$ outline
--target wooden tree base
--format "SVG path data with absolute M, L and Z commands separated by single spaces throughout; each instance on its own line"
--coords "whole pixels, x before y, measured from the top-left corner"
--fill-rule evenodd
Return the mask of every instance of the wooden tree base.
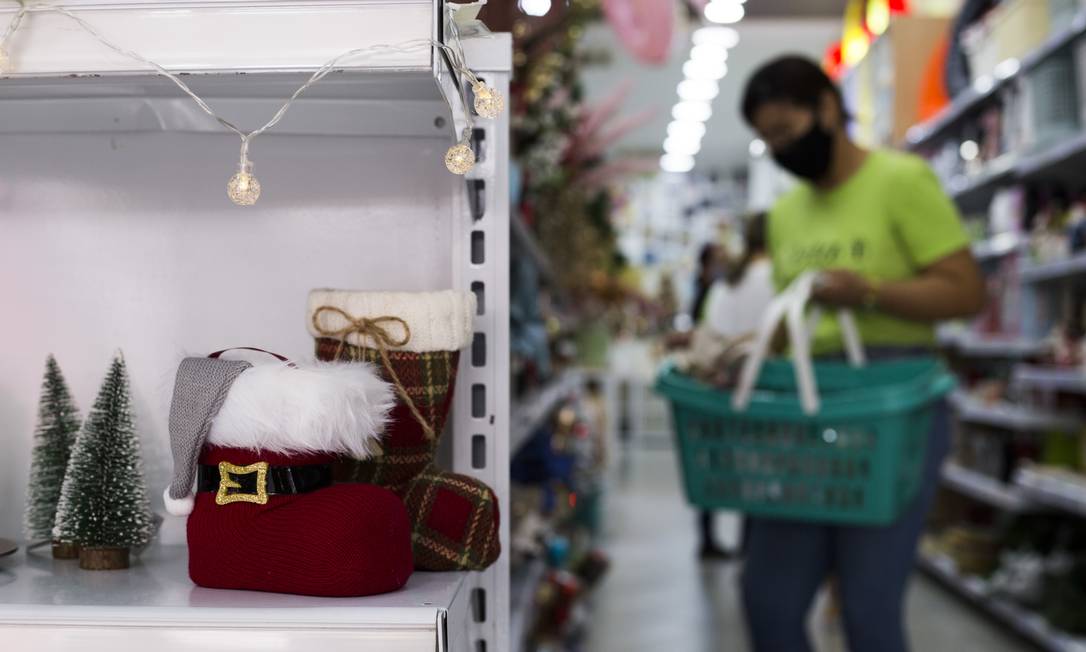
M 69 560 L 78 559 L 80 556 L 80 547 L 78 543 L 54 541 L 52 543 L 52 555 L 54 559 Z
M 129 565 L 129 548 L 99 547 L 92 548 L 82 547 L 79 552 L 80 568 L 87 570 L 112 570 L 127 569 Z

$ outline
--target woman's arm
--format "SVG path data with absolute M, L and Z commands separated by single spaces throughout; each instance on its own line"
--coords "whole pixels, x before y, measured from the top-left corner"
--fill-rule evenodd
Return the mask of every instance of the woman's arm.
M 983 277 L 969 249 L 962 249 L 939 260 L 924 269 L 914 278 L 897 282 L 875 283 L 850 270 L 836 269 L 823 271 L 813 293 L 815 300 L 830 306 L 873 309 L 904 319 L 921 322 L 932 322 L 972 316 L 981 311 L 987 298 Z

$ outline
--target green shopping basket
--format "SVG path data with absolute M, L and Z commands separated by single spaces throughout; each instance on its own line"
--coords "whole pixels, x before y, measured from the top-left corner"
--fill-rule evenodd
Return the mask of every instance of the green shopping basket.
M 954 387 L 955 380 L 935 357 L 902 359 L 855 366 L 863 355 L 856 341 L 845 348 L 862 354 L 851 363 L 811 362 L 806 346 L 794 346 L 805 337 L 796 317 L 790 325 L 795 361 L 763 361 L 769 338 L 789 304 L 805 305 L 808 292 L 786 292 L 764 321 L 761 336 L 743 371 L 749 385 L 732 391 L 720 390 L 683 375 L 669 366 L 658 377 L 655 390 L 671 402 L 685 492 L 690 503 L 705 509 L 729 509 L 760 516 L 812 521 L 872 525 L 892 523 L 916 494 L 923 475 L 926 444 L 936 403 Z M 858 339 L 850 315 L 841 316 L 846 338 Z M 814 403 L 804 392 L 816 394 Z

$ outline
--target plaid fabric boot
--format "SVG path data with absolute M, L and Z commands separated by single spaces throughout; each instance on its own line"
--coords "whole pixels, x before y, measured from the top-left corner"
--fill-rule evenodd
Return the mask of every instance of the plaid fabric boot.
M 377 455 L 368 460 L 347 460 L 338 477 L 387 487 L 404 499 L 413 527 L 413 550 L 416 569 L 429 571 L 482 570 L 494 562 L 500 554 L 498 502 L 492 490 L 478 479 L 438 469 L 434 462 L 454 393 L 460 350 L 471 342 L 475 296 L 466 292 L 392 293 L 319 290 L 310 293 L 308 327 L 316 339 L 316 354 L 319 360 L 363 360 L 373 362 L 398 395 Z

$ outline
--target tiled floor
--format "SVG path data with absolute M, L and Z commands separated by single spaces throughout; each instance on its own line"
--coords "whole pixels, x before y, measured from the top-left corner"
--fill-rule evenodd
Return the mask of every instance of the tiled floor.
M 585 649 L 589 652 L 713 652 L 746 650 L 737 587 L 738 569 L 735 564 L 700 565 L 695 556 L 696 538 L 695 515 L 682 499 L 674 453 L 665 437 L 638 437 L 624 456 L 608 490 L 604 544 L 613 558 L 612 572 L 598 590 L 594 599 L 592 627 Z M 1031 649 L 918 575 L 909 590 L 907 620 L 912 649 L 923 652 L 999 652 Z M 812 619 L 813 636 L 821 652 L 844 650 L 842 641 L 816 606 Z M 718 528 L 722 539 L 730 543 L 735 533 L 734 520 L 719 516 Z

